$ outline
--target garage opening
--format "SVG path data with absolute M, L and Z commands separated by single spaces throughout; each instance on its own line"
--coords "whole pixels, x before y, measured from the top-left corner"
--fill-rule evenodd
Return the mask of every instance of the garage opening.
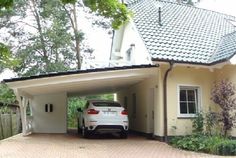
M 157 66 L 153 65 L 140 65 L 136 66 L 131 66 L 85 70 L 81 70 L 57 73 L 46 74 L 42 75 L 5 80 L 9 87 L 13 89 L 16 94 L 21 110 L 22 124 L 23 134 L 25 135 L 31 133 L 67 133 L 67 128 L 75 128 L 77 120 L 75 116 L 76 112 L 76 106 L 82 106 L 83 102 L 78 105 L 78 97 L 83 100 L 85 96 L 89 97 L 94 96 L 98 96 L 101 94 L 115 94 L 114 99 L 122 104 L 128 110 L 129 122 L 129 129 L 140 133 L 149 134 L 154 133 L 156 112 L 155 107 L 157 107 L 157 102 L 158 74 Z M 25 112 L 27 107 L 27 102 L 31 102 L 32 116 L 28 117 Z M 71 119 L 68 113 L 73 113 Z
M 80 131 L 78 131 L 79 122 L 78 111 L 79 107 L 80 109 L 84 109 L 85 105 L 88 100 L 103 100 L 114 101 L 114 95 L 116 94 L 111 93 L 109 94 L 99 94 L 95 95 L 79 96 L 71 96 L 67 98 L 67 131 L 70 133 L 80 133 Z

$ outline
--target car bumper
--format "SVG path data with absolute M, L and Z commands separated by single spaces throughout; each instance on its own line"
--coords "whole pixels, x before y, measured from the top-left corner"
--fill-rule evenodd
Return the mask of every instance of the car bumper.
M 92 125 L 88 126 L 88 130 L 91 131 L 95 131 L 100 133 L 115 132 L 119 132 L 128 131 L 128 124 L 124 125 Z

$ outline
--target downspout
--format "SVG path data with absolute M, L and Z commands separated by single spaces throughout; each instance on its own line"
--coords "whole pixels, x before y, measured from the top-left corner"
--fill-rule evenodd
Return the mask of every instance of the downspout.
M 168 69 L 165 73 L 163 84 L 163 93 L 164 97 L 163 95 L 164 103 L 164 141 L 167 142 L 168 142 L 168 129 L 167 114 L 167 81 L 169 72 L 171 72 L 173 67 L 174 63 L 173 61 L 170 61 L 169 64 L 170 67 Z
M 114 35 L 115 31 L 113 29 L 112 32 L 112 39 L 111 43 L 110 54 L 108 67 L 110 67 L 110 63 L 112 58 L 113 44 L 114 40 Z

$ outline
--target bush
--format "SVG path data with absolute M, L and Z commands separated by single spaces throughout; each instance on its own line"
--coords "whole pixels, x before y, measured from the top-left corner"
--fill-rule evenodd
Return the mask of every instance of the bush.
M 206 135 L 199 133 L 197 133 L 192 135 L 181 137 L 176 137 L 172 139 L 170 143 L 175 147 L 186 150 L 201 152 L 214 154 L 223 155 L 236 155 L 236 141 L 229 140 L 228 138 L 223 137 L 219 135 L 212 136 L 208 135 Z
M 175 147 L 187 150 L 194 151 L 204 151 L 204 150 L 206 147 L 205 141 L 206 137 L 205 139 L 206 136 L 199 134 L 195 134 L 191 135 L 182 137 L 176 137 L 172 139 L 170 143 Z
M 231 155 L 236 155 L 236 141 L 234 140 L 224 140 L 226 141 L 218 142 L 218 143 L 214 145 L 214 148 L 213 153 L 219 155 L 229 156 L 229 155 L 233 156 Z
M 193 131 L 193 132 L 198 133 L 198 132 L 202 133 L 204 128 L 204 117 L 202 112 L 200 112 L 196 114 L 196 118 L 195 116 L 192 121 L 194 130 Z

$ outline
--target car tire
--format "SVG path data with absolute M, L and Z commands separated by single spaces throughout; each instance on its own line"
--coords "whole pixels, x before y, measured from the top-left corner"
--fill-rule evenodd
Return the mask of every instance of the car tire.
M 81 134 L 82 133 L 82 129 L 78 126 L 77 131 L 78 134 Z
M 128 133 L 124 131 L 120 133 L 120 138 L 125 139 L 128 137 Z

